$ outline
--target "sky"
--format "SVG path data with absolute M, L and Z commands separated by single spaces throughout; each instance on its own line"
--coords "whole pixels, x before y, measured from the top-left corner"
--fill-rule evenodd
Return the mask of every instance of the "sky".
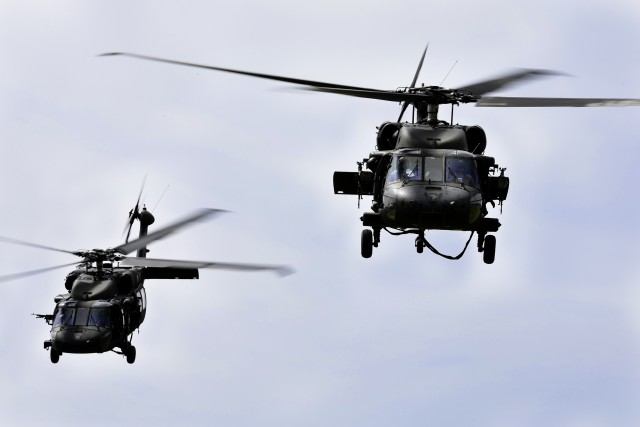
M 456 61 L 443 86 L 463 86 L 517 68 L 542 68 L 566 73 L 498 93 L 507 96 L 640 98 L 640 5 L 632 0 L 522 2 L 331 0 L 314 3 L 286 0 L 228 2 L 200 1 L 3 0 L 0 4 L 0 193 L 3 204 L 0 235 L 70 250 L 113 247 L 123 242 L 122 230 L 146 175 L 143 200 L 153 211 L 159 228 L 203 206 L 231 211 L 150 246 L 150 256 L 161 258 L 287 264 L 297 271 L 284 279 L 268 273 L 201 271 L 199 281 L 147 281 L 147 319 L 133 339 L 138 358 L 133 366 L 114 353 L 86 355 L 64 354 L 55 366 L 42 346 L 50 327 L 29 314 L 52 312 L 54 296 L 64 291 L 65 269 L 1 284 L 0 315 L 0 425 L 45 426 L 90 419 L 92 426 L 122 425 L 315 426 L 488 426 L 628 427 L 640 425 L 640 293 L 638 205 L 640 108 L 506 109 L 463 106 L 455 110 L 454 123 L 482 125 L 488 136 L 487 153 L 506 169 L 512 185 L 500 219 L 495 264 L 486 266 L 472 244 L 463 259 L 449 262 L 430 253 L 416 254 L 412 236 L 383 236 L 371 259 L 360 257 L 361 216 L 371 205 L 367 197 L 358 210 L 355 198 L 332 194 L 333 171 L 350 171 L 375 148 L 376 125 L 398 118 L 399 104 L 300 91 L 292 85 L 120 57 L 98 57 L 103 52 L 124 51 L 266 73 L 390 90 L 410 83 L 426 43 L 430 47 L 418 82 L 438 86 Z M 3 244 L 0 248 L 0 275 L 72 262 L 65 254 Z M 426 237 L 443 253 L 458 254 L 467 239 L 466 232 L 429 232 Z

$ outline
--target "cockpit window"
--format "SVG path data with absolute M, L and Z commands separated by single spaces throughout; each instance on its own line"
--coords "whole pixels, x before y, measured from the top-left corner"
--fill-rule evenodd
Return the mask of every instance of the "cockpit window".
M 76 309 L 76 316 L 74 322 L 75 325 L 83 325 L 81 326 L 87 325 L 87 321 L 89 316 L 89 308 L 86 308 L 80 307 Z
M 105 307 L 95 307 L 91 309 L 88 321 L 88 326 L 109 327 L 110 325 L 109 308 Z
M 424 180 L 430 182 L 443 182 L 443 165 L 442 158 L 425 157 L 424 162 L 425 162 L 424 171 Z
M 394 156 L 388 173 L 386 183 L 390 183 L 398 181 L 417 181 L 422 179 L 422 158 L 417 156 Z
M 73 325 L 75 316 L 75 308 L 61 307 L 56 314 L 54 320 L 53 326 Z
M 76 308 L 66 307 L 61 307 L 55 315 L 53 326 L 87 326 L 110 327 L 110 322 L 109 307 L 94 307 L 90 308 L 80 307 Z
M 458 183 L 476 188 L 479 188 L 478 181 L 477 171 L 475 163 L 472 158 L 447 157 L 446 160 L 446 182 L 454 183 Z

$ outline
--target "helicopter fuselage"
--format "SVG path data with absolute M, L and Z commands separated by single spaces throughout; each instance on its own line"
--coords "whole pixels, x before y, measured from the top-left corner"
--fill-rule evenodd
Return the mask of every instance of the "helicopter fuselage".
M 87 269 L 72 271 L 66 278 L 65 285 L 69 293 L 59 295 L 53 300 L 57 303 L 51 318 L 51 339 L 44 342 L 45 349 L 50 347 L 59 355 L 66 353 L 100 353 L 120 348 L 124 353 L 129 349 L 130 343 L 127 338 L 144 320 L 146 309 L 146 295 L 144 285 L 143 268 L 109 268 L 105 270 Z
M 93 301 L 85 302 L 69 300 L 59 304 L 56 308 L 54 316 L 54 323 L 51 330 L 51 339 L 45 342 L 45 349 L 50 346 L 60 354 L 65 353 L 102 353 L 121 346 L 127 335 L 123 333 L 122 320 L 122 314 L 119 307 L 108 301 Z M 101 311 L 106 311 L 105 315 L 97 313 Z
M 378 138 L 378 151 L 374 151 L 359 166 L 358 172 L 335 172 L 334 177 L 334 192 L 340 194 L 373 195 L 372 212 L 366 212 L 361 219 L 365 227 L 372 227 L 372 232 L 366 231 L 363 235 L 363 257 L 371 256 L 366 247 L 372 245 L 376 247 L 379 242 L 381 229 L 393 229 L 402 234 L 409 233 L 419 234 L 416 244 L 419 253 L 426 242 L 424 235 L 425 230 L 453 230 L 478 232 L 480 250 L 485 234 L 499 230 L 500 222 L 496 219 L 487 217 L 487 203 L 502 202 L 506 199 L 509 181 L 501 172 L 501 176 L 490 176 L 497 168 L 494 158 L 482 155 L 486 145 L 486 136 L 479 126 L 452 126 L 442 122 L 430 124 L 387 123 L 379 127 Z M 364 164 L 369 171 L 361 170 Z
M 407 229 L 435 229 L 466 230 L 473 229 L 482 217 L 483 196 L 479 186 L 475 161 L 472 155 L 454 150 L 438 150 L 424 149 L 420 150 L 402 149 L 393 152 L 379 200 L 381 201 L 377 207 L 380 223 L 383 227 Z M 457 172 L 451 168 L 456 167 Z

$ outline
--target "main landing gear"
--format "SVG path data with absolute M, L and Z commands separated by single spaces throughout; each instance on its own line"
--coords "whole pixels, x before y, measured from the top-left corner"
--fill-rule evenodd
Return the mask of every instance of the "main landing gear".
M 47 340 L 45 341 L 44 342 L 44 348 L 45 350 L 49 350 L 50 358 L 51 362 L 55 364 L 59 362 L 60 356 L 63 354 L 57 350 L 53 347 L 52 342 L 51 340 Z
M 374 228 L 373 230 L 369 229 L 363 229 L 361 236 L 361 254 L 363 258 L 369 258 L 372 256 L 373 248 L 378 246 L 380 239 L 380 228 Z
M 121 347 L 122 351 L 122 353 L 126 358 L 127 363 L 132 364 L 135 362 L 136 356 L 136 349 L 128 340 L 125 345 Z
M 122 345 L 119 345 L 121 351 L 119 351 L 114 348 L 112 351 L 118 354 L 124 355 L 126 359 L 127 363 L 132 364 L 135 362 L 136 356 L 136 348 L 131 343 L 131 341 L 124 341 Z
M 424 252 L 424 248 L 427 247 L 436 254 L 451 260 L 456 260 L 462 257 L 468 245 L 473 237 L 474 232 L 472 232 L 462 252 L 456 256 L 451 256 L 440 253 L 432 246 L 428 242 L 425 237 L 425 230 L 410 230 L 397 233 L 390 233 L 395 235 L 411 233 L 417 234 L 415 241 L 415 245 L 416 251 L 420 254 Z M 478 252 L 483 253 L 483 261 L 487 264 L 491 264 L 495 261 L 496 239 L 495 235 L 489 235 L 485 232 L 478 232 Z M 361 254 L 363 258 L 371 258 L 374 247 L 378 247 L 380 240 L 380 228 L 375 228 L 371 229 L 363 229 L 361 236 Z
M 496 241 L 496 237 L 493 235 L 486 235 L 486 233 L 478 233 L 478 251 L 483 253 L 483 259 L 484 263 L 488 264 L 492 264 L 495 259 Z
M 61 354 L 56 350 L 52 347 L 50 349 L 50 358 L 51 362 L 55 364 L 58 363 L 59 359 Z
M 417 253 L 421 254 L 424 250 L 424 248 L 427 244 L 427 242 L 424 234 L 424 230 L 419 230 L 418 235 L 415 240 L 415 245 Z
M 114 349 L 112 351 L 125 356 L 127 363 L 132 364 L 135 362 L 136 356 L 136 348 L 127 341 L 121 348 L 121 352 Z M 45 350 L 49 350 L 51 362 L 55 364 L 59 362 L 60 357 L 62 353 L 54 348 L 50 340 L 44 342 L 44 346 Z
M 125 354 L 127 362 L 127 363 L 132 364 L 135 362 L 136 356 L 136 349 L 133 345 L 129 347 Z

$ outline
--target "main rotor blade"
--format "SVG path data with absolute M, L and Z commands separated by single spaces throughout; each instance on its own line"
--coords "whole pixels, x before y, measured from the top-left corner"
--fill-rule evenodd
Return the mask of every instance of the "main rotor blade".
M 476 106 L 481 107 L 613 107 L 636 106 L 640 106 L 640 99 L 599 98 L 546 98 L 524 97 L 483 97 L 477 101 Z
M 319 87 L 315 88 L 310 88 L 306 90 L 321 92 L 331 93 L 363 98 L 374 99 L 397 102 L 432 102 L 437 103 L 439 99 L 438 97 L 432 94 L 397 92 L 393 91 L 373 90 L 345 89 L 338 88 Z
M 0 283 L 19 279 L 30 276 L 44 273 L 50 271 L 79 264 L 78 262 L 73 262 L 75 263 L 71 263 L 39 269 L 24 272 L 5 275 L 0 276 Z
M 120 261 L 122 265 L 142 267 L 177 268 L 194 269 L 198 269 L 203 268 L 242 271 L 272 271 L 283 277 L 292 274 L 293 270 L 287 266 L 275 265 L 246 264 L 242 263 L 225 263 L 219 262 L 197 261 L 172 260 L 164 259 L 145 258 L 131 257 L 127 257 Z
M 419 76 L 429 45 L 429 43 L 427 43 L 427 44 L 421 58 L 413 80 L 411 84 L 410 88 L 415 88 L 415 85 Z M 404 101 L 401 110 L 398 120 L 398 122 L 400 122 L 404 113 L 406 110 L 409 104 L 407 101 Z
M 163 238 L 192 223 L 203 220 L 213 215 L 217 215 L 227 211 L 215 209 L 204 209 L 197 211 L 184 219 L 173 224 L 158 230 L 143 237 L 113 248 L 113 250 L 125 255 L 142 248 L 152 242 Z
M 530 80 L 538 79 L 543 77 L 557 75 L 563 75 L 565 74 L 553 70 L 533 69 L 523 69 L 492 79 L 479 82 L 469 85 L 457 88 L 460 91 L 468 91 L 477 96 L 492 92 L 512 86 L 513 86 L 517 83 L 521 83 Z
M 425 57 L 429 46 L 428 42 L 424 50 L 418 66 L 415 74 L 410 87 L 414 88 L 416 84 L 418 78 L 422 67 L 424 62 Z
M 17 245 L 32 247 L 47 250 L 66 253 L 76 255 L 76 253 L 71 251 L 51 247 L 34 243 L 2 236 L 0 236 L 0 241 L 6 243 Z
M 609 107 L 640 106 L 640 99 L 602 98 L 547 98 L 525 97 L 482 97 L 475 101 L 466 101 L 469 102 L 476 102 L 476 106 L 481 107 Z M 440 97 L 435 94 L 411 93 L 380 91 L 364 91 L 344 89 L 322 88 L 312 88 L 308 90 L 339 94 L 356 97 L 399 102 L 406 101 L 412 103 L 448 103 L 446 97 Z
M 172 64 L 206 69 L 237 74 L 266 79 L 290 83 L 316 87 L 323 87 L 368 90 L 375 90 L 355 86 L 336 84 L 332 83 L 309 80 L 252 72 L 212 66 L 168 59 L 137 54 L 121 52 L 114 52 L 112 53 L 105 53 L 98 56 L 126 56 L 139 59 L 154 61 Z

